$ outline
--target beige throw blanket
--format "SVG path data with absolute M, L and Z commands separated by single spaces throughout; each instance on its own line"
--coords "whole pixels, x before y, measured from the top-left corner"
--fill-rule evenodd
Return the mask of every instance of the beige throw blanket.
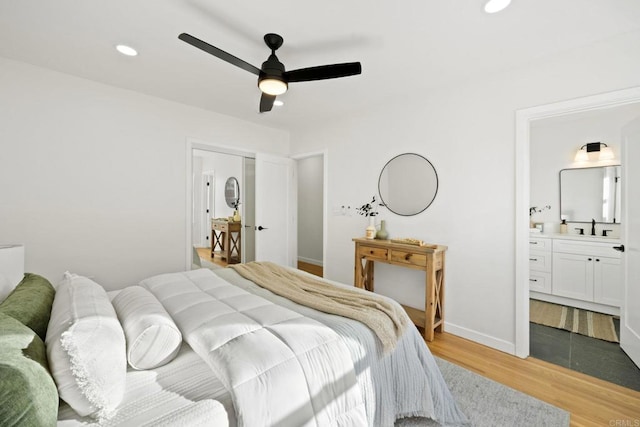
M 332 285 L 322 281 L 269 262 L 253 262 L 245 264 L 237 264 L 229 266 L 245 278 L 274 293 L 295 302 L 323 312 L 334 314 L 360 321 L 372 329 L 381 341 L 385 353 L 393 349 L 409 323 L 408 317 L 402 308 L 380 296 L 372 293 L 364 293 Z

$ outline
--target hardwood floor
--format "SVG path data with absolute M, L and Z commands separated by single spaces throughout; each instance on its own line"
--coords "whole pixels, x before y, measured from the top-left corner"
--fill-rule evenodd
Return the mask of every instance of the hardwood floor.
M 432 353 L 437 356 L 498 382 L 570 412 L 571 416 L 571 426 L 610 426 L 615 427 L 640 426 L 640 392 L 623 387 L 530 357 L 524 360 L 444 332 L 436 334 L 435 341 L 427 343 Z
M 197 251 L 200 258 L 204 259 L 222 267 L 227 267 L 228 263 L 217 256 L 215 258 L 211 258 L 210 253 L 210 248 L 197 248 Z
M 298 263 L 297 268 L 320 277 L 323 277 L 323 267 L 318 265 L 312 264 L 302 261 L 298 261 Z

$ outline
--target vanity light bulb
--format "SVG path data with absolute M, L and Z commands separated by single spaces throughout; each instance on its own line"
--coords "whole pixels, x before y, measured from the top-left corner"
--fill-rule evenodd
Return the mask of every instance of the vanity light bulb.
M 588 154 L 587 154 L 586 150 L 580 149 L 576 154 L 575 159 L 573 159 L 577 162 L 585 162 L 589 160 Z
M 602 147 L 599 156 L 599 160 L 614 160 L 615 156 L 612 149 L 609 147 Z

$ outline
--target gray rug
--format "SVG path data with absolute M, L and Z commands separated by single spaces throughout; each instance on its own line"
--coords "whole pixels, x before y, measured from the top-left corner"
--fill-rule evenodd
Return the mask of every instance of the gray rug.
M 451 392 L 457 401 L 459 406 L 469 419 L 472 425 L 478 427 L 514 426 L 549 427 L 569 426 L 570 414 L 563 410 L 465 369 L 436 357 L 436 361 Z M 438 424 L 431 420 L 422 418 L 408 418 L 397 421 L 396 427 L 436 426 Z

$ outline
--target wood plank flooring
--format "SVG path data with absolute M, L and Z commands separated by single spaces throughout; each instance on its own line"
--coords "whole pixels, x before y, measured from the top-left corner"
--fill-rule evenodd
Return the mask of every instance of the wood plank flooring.
M 615 427 L 640 426 L 640 392 L 623 387 L 530 357 L 526 359 L 521 359 L 445 332 L 436 334 L 435 341 L 427 343 L 432 353 L 437 356 L 498 382 L 570 412 L 571 416 L 571 426 L 579 427 L 586 426 L 610 426 Z
M 302 261 L 298 261 L 298 263 L 297 268 L 320 277 L 323 277 L 323 267 L 318 265 L 312 264 Z

